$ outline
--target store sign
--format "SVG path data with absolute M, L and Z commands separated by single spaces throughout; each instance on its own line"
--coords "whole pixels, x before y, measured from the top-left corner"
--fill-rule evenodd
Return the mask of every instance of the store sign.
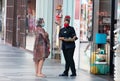
M 107 24 L 111 23 L 111 18 L 109 17 L 103 17 L 103 24 Z

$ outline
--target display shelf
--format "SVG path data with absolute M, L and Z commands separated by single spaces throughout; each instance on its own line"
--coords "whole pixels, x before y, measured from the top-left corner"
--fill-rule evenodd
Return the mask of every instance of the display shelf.
M 93 48 L 93 53 L 91 54 L 90 63 L 91 66 L 90 71 L 92 74 L 96 74 L 100 75 L 103 74 L 101 75 L 106 74 L 110 73 L 109 72 L 109 52 L 107 51 L 109 51 L 108 47 L 109 49 L 109 44 L 108 43 L 104 44 L 100 44 L 103 45 L 100 49 L 100 46 L 98 49 L 98 44 L 95 43 L 93 44 L 94 48 L 93 46 L 94 50 Z
M 95 64 L 109 64 L 106 62 L 100 62 L 96 61 Z

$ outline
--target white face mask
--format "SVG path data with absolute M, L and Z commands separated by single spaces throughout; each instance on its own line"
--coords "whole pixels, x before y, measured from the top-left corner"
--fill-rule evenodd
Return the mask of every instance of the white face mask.
M 42 23 L 41 26 L 44 27 L 45 25 L 45 23 Z

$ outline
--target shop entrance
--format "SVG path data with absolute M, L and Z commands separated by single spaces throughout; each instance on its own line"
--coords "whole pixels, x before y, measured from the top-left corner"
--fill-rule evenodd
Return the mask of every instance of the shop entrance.
M 111 0 L 94 0 L 93 5 L 94 3 L 93 14 L 93 38 L 92 49 L 90 57 L 91 57 L 90 60 L 90 73 L 95 74 L 101 74 L 99 75 L 103 74 L 106 75 L 104 74 L 109 74 L 110 62 L 111 53 L 110 50 L 112 50 L 110 46 L 110 42 L 111 44 L 110 40 L 113 40 L 110 35 L 112 30 L 110 29 L 114 26 L 111 26 L 111 7 L 112 9 L 110 2 L 111 4 Z
M 6 24 L 5 41 L 13 46 L 15 46 L 25 48 L 29 50 L 33 50 L 34 41 L 34 37 L 35 21 L 35 14 L 36 0 L 9 0 L 7 1 L 7 5 L 6 10 L 7 8 L 6 15 Z
M 81 5 L 80 8 L 81 9 L 80 14 L 80 56 L 79 60 L 80 58 L 79 64 L 79 68 L 87 71 L 90 71 L 90 57 L 92 42 L 92 28 L 93 30 L 92 25 L 92 9 L 93 7 L 92 0 L 81 0 L 80 5 Z

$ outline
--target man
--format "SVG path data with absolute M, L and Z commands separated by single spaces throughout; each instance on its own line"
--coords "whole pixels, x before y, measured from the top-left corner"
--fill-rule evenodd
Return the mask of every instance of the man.
M 73 57 L 74 56 L 75 44 L 75 40 L 77 40 L 76 34 L 74 28 L 70 26 L 69 27 L 70 20 L 70 16 L 65 16 L 64 23 L 64 28 L 61 28 L 59 34 L 59 38 L 62 42 L 62 48 L 65 60 L 65 69 L 63 73 L 58 76 L 68 76 L 69 68 L 71 69 L 72 74 L 69 76 L 76 76 L 76 72 L 75 65 Z

